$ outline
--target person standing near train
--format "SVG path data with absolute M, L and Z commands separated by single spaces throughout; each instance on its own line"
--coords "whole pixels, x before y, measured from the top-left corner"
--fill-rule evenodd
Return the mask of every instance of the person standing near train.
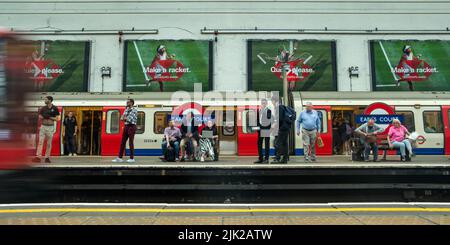
M 276 153 L 275 160 L 271 163 L 275 163 L 286 164 L 289 158 L 288 145 L 288 141 L 289 133 L 292 124 L 295 120 L 295 111 L 291 107 L 284 105 L 280 104 L 279 98 L 276 96 L 272 96 L 272 104 L 274 105 L 276 118 L 272 127 L 272 131 L 277 130 L 277 136 L 275 141 Z
M 137 116 L 138 113 L 136 108 L 134 107 L 135 101 L 131 98 L 127 100 L 127 106 L 123 114 L 120 119 L 124 121 L 125 125 L 122 136 L 122 139 L 120 147 L 119 154 L 117 158 L 112 161 L 115 162 L 123 162 L 123 157 L 127 140 L 129 140 L 130 155 L 130 159 L 126 161 L 130 163 L 135 163 L 134 154 L 134 137 L 136 132 Z
M 39 157 L 42 153 L 44 140 L 46 139 L 47 143 L 45 155 L 45 163 L 51 163 L 50 158 L 49 159 L 51 153 L 52 143 L 53 136 L 56 130 L 55 126 L 55 122 L 59 120 L 59 115 L 60 115 L 59 111 L 57 107 L 53 105 L 53 96 L 46 96 L 44 102 L 46 105 L 39 110 L 39 118 L 42 122 L 39 131 L 39 138 L 38 145 L 36 153 L 36 157 L 32 159 L 32 161 L 38 163 L 42 161 Z
M 271 111 L 268 106 L 268 103 L 266 99 L 261 99 L 261 107 L 258 111 L 257 115 L 258 135 L 258 153 L 259 159 L 253 163 L 257 164 L 262 163 L 269 163 L 270 143 L 270 133 L 271 125 L 273 120 Z M 265 142 L 264 147 L 264 156 L 263 153 L 263 142 Z
M 317 111 L 313 109 L 313 106 L 311 102 L 306 102 L 306 109 L 301 112 L 298 118 L 297 123 L 297 135 L 300 136 L 301 131 L 304 150 L 304 157 L 305 157 L 304 161 L 307 162 L 316 161 L 316 140 L 319 136 L 321 128 L 321 121 Z

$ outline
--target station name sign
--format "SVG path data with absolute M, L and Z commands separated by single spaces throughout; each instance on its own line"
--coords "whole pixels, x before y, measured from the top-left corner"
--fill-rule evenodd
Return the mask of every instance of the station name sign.
M 356 118 L 356 122 L 357 124 L 361 124 L 366 123 L 369 119 L 373 118 L 377 124 L 391 124 L 394 119 L 396 119 L 401 120 L 399 121 L 403 123 L 404 121 L 404 116 L 402 115 L 394 115 L 396 114 L 390 115 L 381 115 L 372 114 L 368 115 L 357 115 Z

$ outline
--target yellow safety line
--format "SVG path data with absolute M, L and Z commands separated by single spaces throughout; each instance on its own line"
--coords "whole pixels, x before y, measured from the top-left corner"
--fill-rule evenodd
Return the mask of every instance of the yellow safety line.
M 207 209 L 203 208 L 199 209 L 172 209 L 150 208 L 46 208 L 14 209 L 6 209 L 0 210 L 0 214 L 3 213 L 37 213 L 60 212 L 69 212 L 80 213 L 84 212 L 105 213 L 248 213 L 252 212 L 255 213 L 288 212 L 304 212 L 308 213 L 315 212 L 450 212 L 450 208 L 431 208 L 409 207 L 403 207 L 405 208 L 397 207 L 386 208 L 380 207 L 375 207 L 371 208 L 280 208 L 240 209 Z

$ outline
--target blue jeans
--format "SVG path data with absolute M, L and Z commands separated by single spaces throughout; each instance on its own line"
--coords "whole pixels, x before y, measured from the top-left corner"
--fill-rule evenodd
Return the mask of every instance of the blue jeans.
M 378 158 L 378 145 L 375 143 L 371 143 L 365 142 L 364 146 L 365 146 L 364 156 L 365 160 L 369 160 L 370 151 L 372 150 L 374 155 L 374 160 L 376 161 Z
M 174 149 L 176 154 L 176 158 L 179 158 L 179 141 L 171 141 L 170 144 Z M 167 146 L 167 142 L 165 141 L 163 141 L 161 147 L 164 155 L 164 151 L 166 150 Z
M 409 140 L 406 139 L 400 142 L 392 142 L 394 149 L 400 149 L 401 156 L 404 157 L 406 156 L 406 151 L 407 149 L 411 156 L 412 152 L 412 148 L 411 144 Z

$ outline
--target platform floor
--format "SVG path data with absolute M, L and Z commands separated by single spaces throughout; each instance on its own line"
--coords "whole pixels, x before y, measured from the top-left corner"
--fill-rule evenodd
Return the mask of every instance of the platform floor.
M 446 156 L 440 155 L 420 155 L 413 158 L 411 162 L 401 162 L 398 156 L 388 156 L 387 161 L 373 162 L 361 162 L 351 161 L 350 156 L 319 156 L 316 163 L 304 163 L 303 156 L 291 156 L 288 164 L 254 164 L 256 157 L 222 156 L 219 161 L 215 162 L 208 161 L 204 162 L 162 162 L 157 156 L 140 156 L 136 157 L 136 163 L 115 163 L 111 162 L 115 157 L 85 156 L 70 156 L 51 157 L 52 164 L 47 164 L 43 163 L 34 165 L 34 167 L 43 168 L 57 168 L 61 167 L 66 168 L 70 167 L 77 168 L 83 167 L 104 168 L 115 167 L 138 168 L 142 167 L 169 168 L 291 168 L 295 167 L 304 168 L 373 168 L 406 167 L 404 168 L 417 167 L 450 167 L 450 162 Z
M 335 203 L 313 204 L 194 204 L 95 204 L 71 203 L 73 204 L 0 204 L 0 225 L 7 225 L 450 225 L 450 203 Z

